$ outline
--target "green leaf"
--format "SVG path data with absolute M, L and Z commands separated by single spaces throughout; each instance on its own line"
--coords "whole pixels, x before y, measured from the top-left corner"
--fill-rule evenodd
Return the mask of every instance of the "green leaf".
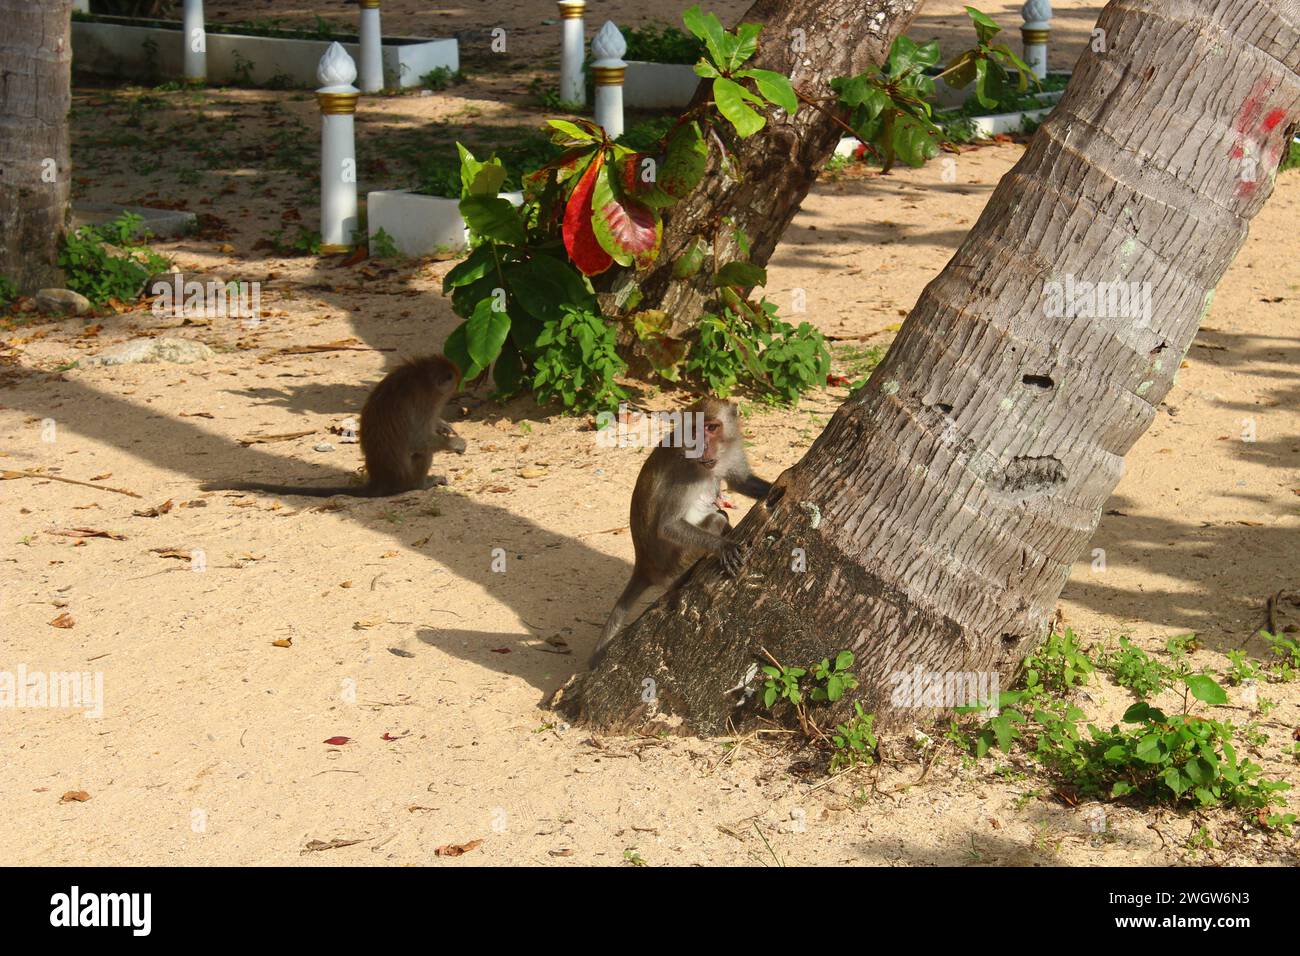
M 466 335 L 467 323 L 463 322 L 447 338 L 443 346 L 443 353 L 460 371 L 464 382 L 468 383 L 482 374 L 484 368 L 478 365 L 469 354 Z
M 723 50 L 725 32 L 717 16 L 712 13 L 704 14 L 698 5 L 694 5 L 682 13 L 683 23 L 692 34 L 704 42 L 715 63 L 721 66 L 725 61 Z
M 854 654 L 850 651 L 846 650 L 839 653 L 835 660 L 835 669 L 841 671 L 849 669 L 853 664 L 855 659 Z
M 512 341 L 506 340 L 494 365 L 492 374 L 493 380 L 502 396 L 507 397 L 518 394 L 523 388 L 525 383 L 522 357 L 518 349 Z
M 566 262 L 545 254 L 536 254 L 530 260 L 504 266 L 503 273 L 514 299 L 529 314 L 544 322 L 561 319 L 565 305 L 589 309 L 595 309 L 595 299 L 580 274 Z
M 763 69 L 751 69 L 738 72 L 736 76 L 752 78 L 761 94 L 768 100 L 781 108 L 789 115 L 796 113 L 798 108 L 798 98 L 789 79 L 784 75 L 774 71 Z
M 684 198 L 699 184 L 706 170 L 708 158 L 708 147 L 698 123 L 694 121 L 677 126 L 668 137 L 665 158 L 656 183 L 664 192 L 678 199 Z
M 1218 706 L 1226 704 L 1228 700 L 1226 693 L 1220 685 L 1207 675 L 1191 675 L 1183 678 L 1184 682 L 1193 696 L 1210 705 Z
M 749 262 L 741 261 L 734 261 L 724 265 L 718 272 L 715 279 L 716 284 L 720 287 L 724 286 L 739 289 L 745 289 L 765 285 L 767 280 L 766 271 L 761 267 Z
M 579 145 L 602 142 L 604 133 L 594 124 L 584 120 L 577 122 L 559 119 L 548 119 L 547 124 L 557 131 L 553 136 L 554 141 L 561 145 Z
M 476 248 L 462 261 L 450 270 L 444 278 L 443 285 L 444 294 L 448 293 L 451 289 L 467 285 L 485 276 L 495 265 L 495 259 L 492 248 L 488 245 L 481 245 Z
M 518 212 L 509 200 L 495 196 L 470 195 L 459 202 L 460 211 L 472 233 L 480 237 L 513 245 L 522 245 L 525 241 L 525 230 Z
M 971 6 L 966 6 L 965 9 L 973 23 L 979 42 L 984 45 L 988 44 L 991 40 L 1002 29 L 990 17 Z
M 734 126 L 740 138 L 747 138 L 762 129 L 766 123 L 765 118 L 747 105 L 745 100 L 755 98 L 737 83 L 727 78 L 719 78 L 714 81 L 713 88 L 714 100 L 719 111 Z
M 674 279 L 683 279 L 688 278 L 698 273 L 703 264 L 707 250 L 707 242 L 700 237 L 696 236 L 690 242 L 679 258 L 674 263 L 672 269 L 672 275 Z
M 494 307 L 496 297 L 488 297 L 479 302 L 470 318 L 465 323 L 465 345 L 470 358 L 477 367 L 485 370 L 496 359 L 502 348 L 510 329 L 510 319 L 506 311 L 497 311 Z

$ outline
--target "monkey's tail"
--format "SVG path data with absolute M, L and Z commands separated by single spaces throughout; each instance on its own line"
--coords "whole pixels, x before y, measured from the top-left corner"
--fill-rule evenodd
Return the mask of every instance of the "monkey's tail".
M 337 495 L 360 497 L 378 497 L 378 493 L 369 486 L 323 487 L 310 487 L 254 482 L 205 482 L 199 486 L 203 490 L 261 491 L 279 495 L 294 495 L 316 497 L 331 497 Z

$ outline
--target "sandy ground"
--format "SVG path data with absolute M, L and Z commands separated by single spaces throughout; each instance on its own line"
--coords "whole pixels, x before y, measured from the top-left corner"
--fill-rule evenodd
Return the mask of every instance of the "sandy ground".
M 1106 807 L 1106 832 L 1094 833 L 1092 811 L 1062 803 L 1043 779 L 998 759 L 971 766 L 942 741 L 924 759 L 907 738 L 887 740 L 884 768 L 825 781 L 779 740 L 601 739 L 562 724 L 540 704 L 582 664 L 630 564 L 625 508 L 642 453 L 598 447 L 584 420 L 551 415 L 524 399 L 501 407 L 474 393 L 457 403 L 466 456 L 436 463 L 450 487 L 378 501 L 320 502 L 199 492 L 201 481 L 241 477 L 321 483 L 355 472 L 361 456 L 329 429 L 357 413 L 368 389 L 398 357 L 436 349 L 456 321 L 438 288 L 449 263 L 359 264 L 281 257 L 258 243 L 284 224 L 315 223 L 311 181 L 274 142 L 297 119 L 314 131 L 313 104 L 281 94 L 241 91 L 170 93 L 140 128 L 124 125 L 123 92 L 79 89 L 75 119 L 78 196 L 187 206 L 206 215 L 199 236 L 158 245 L 180 265 L 263 284 L 263 324 L 160 318 L 145 310 L 90 320 L 4 322 L 0 344 L 0 470 L 31 469 L 140 495 L 27 478 L 0 482 L 0 592 L 5 596 L 1 669 L 102 673 L 103 717 L 43 707 L 1 711 L 0 862 L 8 864 L 650 864 L 1050 864 L 1296 863 L 1295 841 L 1244 830 L 1236 816 Z M 1093 544 L 1107 554 L 1104 572 L 1083 555 L 1060 604 L 1067 623 L 1096 645 L 1126 634 L 1155 654 L 1171 634 L 1198 632 L 1196 663 L 1222 670 L 1225 651 L 1243 645 L 1257 657 L 1266 596 L 1295 583 L 1300 551 L 1300 425 L 1294 224 L 1300 211 L 1300 174 L 1285 174 L 1224 281 L 1174 392 L 1137 448 Z M 960 155 L 955 183 L 942 183 L 938 164 L 889 176 L 829 175 L 815 188 L 771 264 L 767 294 L 785 309 L 806 289 L 808 320 L 853 346 L 885 345 L 926 282 L 943 266 L 1022 147 L 1005 143 Z M 755 469 L 771 478 L 798 459 L 846 392 L 832 387 L 780 412 L 754 409 L 748 420 Z M 412 127 L 470 109 L 538 122 L 470 86 L 439 97 L 374 100 L 360 132 Z M 113 342 L 160 332 L 206 341 L 218 354 L 202 364 L 98 367 L 85 360 Z M 1260 686 L 1276 708 L 1259 720 L 1268 740 L 1249 751 L 1269 775 L 1300 782 L 1289 748 L 1300 702 L 1296 683 Z M 1113 721 L 1131 698 L 1100 678 L 1079 699 L 1091 717 Z M 192 181 L 195 150 L 216 140 L 217 160 Z M 436 847 L 483 841 L 460 858 L 437 857 Z M 286 348 L 343 342 L 351 350 L 285 353 Z M 244 447 L 237 440 L 298 432 L 305 436 Z M 64 537 L 71 528 L 107 531 L 118 537 Z M 204 571 L 167 552 L 203 553 Z M 1216 848 L 1188 848 L 1202 826 Z M 1252 715 L 1233 688 L 1234 721 Z M 113 139 L 135 128 L 147 147 Z M 493 571 L 494 548 L 506 553 L 505 573 Z M 169 129 L 165 152 L 146 145 Z M 135 515 L 170 500 L 165 515 Z

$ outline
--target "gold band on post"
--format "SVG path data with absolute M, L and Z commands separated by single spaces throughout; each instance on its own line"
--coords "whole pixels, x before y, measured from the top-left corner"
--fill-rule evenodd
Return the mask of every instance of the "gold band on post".
M 1050 29 L 1038 29 L 1022 28 L 1021 31 L 1023 44 L 1048 44 L 1050 35 Z
M 367 9 L 378 9 L 380 6 L 380 0 L 358 0 L 360 8 Z
M 342 244 L 323 244 L 319 247 L 321 256 L 346 254 L 352 250 L 353 246 Z
M 582 18 L 585 6 L 585 0 L 559 0 L 558 5 L 560 14 L 562 19 L 577 19 Z
M 360 93 L 327 93 L 317 92 L 317 97 L 321 115 L 342 115 L 355 113 Z
M 625 67 L 599 67 L 593 66 L 591 70 L 595 85 L 600 86 L 620 86 L 624 84 Z

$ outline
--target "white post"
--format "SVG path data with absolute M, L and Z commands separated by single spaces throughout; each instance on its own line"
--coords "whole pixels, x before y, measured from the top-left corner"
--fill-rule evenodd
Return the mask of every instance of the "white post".
M 318 78 L 322 85 L 317 94 L 322 120 L 321 213 L 321 255 L 331 255 L 349 252 L 358 224 L 358 199 L 354 123 L 354 116 L 360 91 L 350 84 L 357 78 L 357 66 L 341 45 L 334 41 L 319 63 Z
M 184 76 L 186 80 L 201 82 L 206 81 L 207 76 L 206 63 L 206 37 L 204 25 L 204 14 L 202 0 L 184 0 L 183 13 L 184 63 Z
M 1050 34 L 1050 23 L 1052 12 L 1050 0 L 1026 0 L 1021 10 L 1024 21 L 1022 28 L 1023 58 L 1040 80 L 1047 76 L 1047 51 Z
M 384 85 L 383 73 L 380 13 L 380 0 L 359 0 L 360 10 L 360 78 L 359 87 L 363 93 L 375 93 L 381 91 Z
M 626 63 L 622 58 L 627 50 L 626 41 L 613 21 L 606 21 L 590 44 L 593 58 L 592 69 L 595 85 L 595 122 L 603 128 L 610 139 L 617 139 L 624 132 L 623 88 Z
M 90 9 L 89 0 L 73 0 L 73 9 L 75 12 L 90 13 Z
M 566 103 L 585 104 L 585 84 L 582 70 L 585 44 L 585 33 L 583 17 L 586 0 L 557 0 L 562 22 L 562 32 L 560 99 Z

